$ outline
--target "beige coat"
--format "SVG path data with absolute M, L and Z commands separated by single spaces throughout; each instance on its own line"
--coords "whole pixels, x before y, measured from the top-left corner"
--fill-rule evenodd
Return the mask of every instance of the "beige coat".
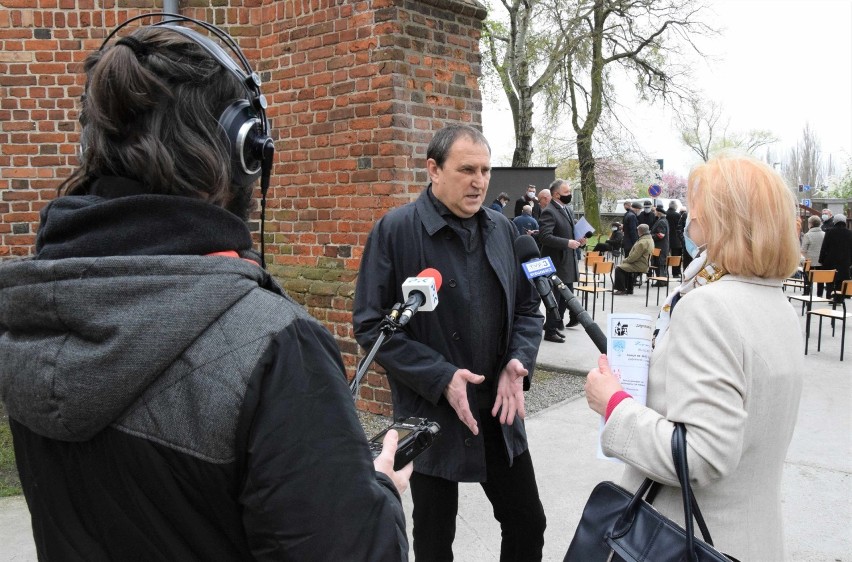
M 803 339 L 796 314 L 783 295 L 780 281 L 729 276 L 686 294 L 676 306 L 669 329 L 653 351 L 649 376 L 647 408 L 628 398 L 616 407 L 606 424 L 602 439 L 603 451 L 626 462 L 622 485 L 634 491 L 646 476 L 666 484 L 653 504 L 663 513 L 682 524 L 682 505 L 671 455 L 672 422 L 683 422 L 687 429 L 688 459 L 691 483 L 717 548 L 745 562 L 775 562 L 785 560 L 780 491 L 783 464 L 795 425 L 802 385 L 803 361 Z

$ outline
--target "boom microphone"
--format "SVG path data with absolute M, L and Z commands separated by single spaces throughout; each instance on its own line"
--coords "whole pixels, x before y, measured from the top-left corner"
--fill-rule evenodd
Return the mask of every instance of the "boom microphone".
M 575 316 L 578 320 L 601 353 L 607 354 L 607 340 L 606 336 L 597 324 L 593 320 L 570 289 L 566 286 L 558 276 L 552 274 L 549 278 L 554 287 L 560 292 L 563 298 L 567 301 L 566 305 L 571 314 Z
M 440 272 L 432 268 L 426 268 L 415 277 L 408 278 L 402 283 L 403 296 L 406 300 L 398 322 L 400 326 L 404 326 L 418 310 L 433 311 L 438 304 L 438 291 L 441 287 L 442 279 Z
M 539 250 L 533 238 L 528 235 L 522 235 L 514 240 L 514 248 L 516 259 L 520 262 L 527 277 L 535 286 L 546 307 L 558 316 L 558 305 L 552 291 L 551 284 L 547 276 L 556 272 L 550 257 L 541 258 Z

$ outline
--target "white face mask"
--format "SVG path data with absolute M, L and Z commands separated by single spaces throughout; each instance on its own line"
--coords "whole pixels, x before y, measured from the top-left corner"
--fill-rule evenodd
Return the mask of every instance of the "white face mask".
M 829 215 L 825 214 L 822 214 L 821 217 L 822 221 L 827 221 L 829 219 Z
M 535 191 L 529 191 L 527 192 L 527 196 L 529 199 L 533 199 L 535 196 Z

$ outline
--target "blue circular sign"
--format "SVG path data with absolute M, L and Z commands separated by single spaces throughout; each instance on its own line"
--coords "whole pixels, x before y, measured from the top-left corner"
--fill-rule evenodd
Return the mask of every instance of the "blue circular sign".
M 658 184 L 654 184 L 650 186 L 648 191 L 649 195 L 653 197 L 657 197 L 661 194 L 662 190 L 661 186 L 657 185 Z

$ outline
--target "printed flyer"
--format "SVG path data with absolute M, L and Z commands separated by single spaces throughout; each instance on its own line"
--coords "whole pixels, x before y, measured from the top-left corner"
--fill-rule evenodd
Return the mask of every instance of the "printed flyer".
M 641 314 L 616 314 L 609 314 L 607 338 L 607 357 L 613 373 L 619 380 L 625 391 L 642 404 L 646 404 L 648 374 L 652 349 L 653 326 L 654 320 L 649 316 Z M 597 458 L 619 462 L 618 460 L 604 455 L 598 438 Z M 602 433 L 604 425 L 604 419 L 602 416 L 600 427 Z

